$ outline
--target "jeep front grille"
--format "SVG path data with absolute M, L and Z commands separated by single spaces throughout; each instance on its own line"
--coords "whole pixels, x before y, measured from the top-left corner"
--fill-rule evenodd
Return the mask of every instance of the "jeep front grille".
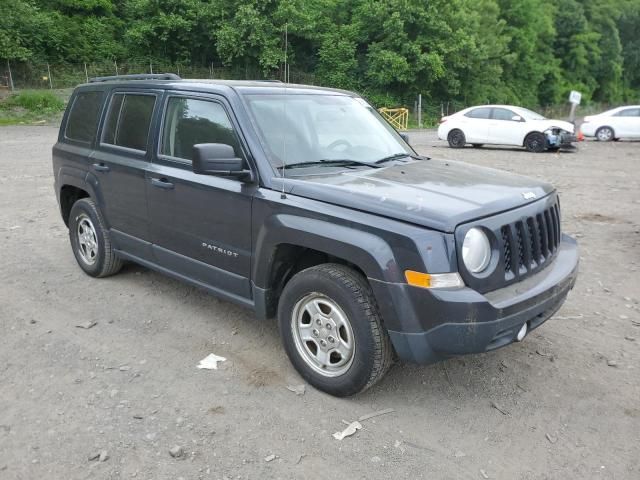
M 501 227 L 502 248 L 505 280 L 510 280 L 524 275 L 537 269 L 548 262 L 556 253 L 561 237 L 559 205 L 556 203 L 549 208 L 538 214 L 514 222 Z

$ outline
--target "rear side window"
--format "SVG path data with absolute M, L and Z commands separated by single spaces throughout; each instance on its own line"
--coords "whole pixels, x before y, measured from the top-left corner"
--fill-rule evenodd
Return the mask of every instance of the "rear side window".
M 65 137 L 70 140 L 86 143 L 92 143 L 95 137 L 103 94 L 98 91 L 93 91 L 89 92 L 80 92 L 75 97 L 69 115 L 65 132 Z
M 472 118 L 484 119 L 488 119 L 490 117 L 491 109 L 492 108 L 488 108 L 482 107 L 484 108 L 477 108 L 470 111 L 465 114 L 465 116 Z
M 238 140 L 228 116 L 223 106 L 216 102 L 191 98 L 171 97 L 168 102 L 166 111 L 162 137 L 161 154 L 190 161 L 192 157 L 193 145 L 207 143 L 220 143 L 232 146 L 237 156 L 240 152 Z
M 111 101 L 102 139 L 103 143 L 144 151 L 146 150 L 151 120 L 157 96 L 153 94 L 127 94 L 114 94 Z

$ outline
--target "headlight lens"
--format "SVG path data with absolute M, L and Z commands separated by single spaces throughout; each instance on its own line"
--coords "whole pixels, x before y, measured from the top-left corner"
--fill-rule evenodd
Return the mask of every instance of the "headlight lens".
M 474 227 L 469 230 L 465 236 L 462 247 L 462 253 L 463 261 L 467 269 L 473 273 L 479 273 L 486 269 L 489 264 L 491 257 L 491 249 L 489 240 L 487 236 L 481 229 Z

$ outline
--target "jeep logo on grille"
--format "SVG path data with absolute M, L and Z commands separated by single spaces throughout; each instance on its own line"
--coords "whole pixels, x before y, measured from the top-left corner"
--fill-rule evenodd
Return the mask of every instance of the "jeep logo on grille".
M 526 192 L 522 192 L 522 195 L 525 200 L 535 199 L 536 198 L 536 194 L 533 192 L 530 191 Z

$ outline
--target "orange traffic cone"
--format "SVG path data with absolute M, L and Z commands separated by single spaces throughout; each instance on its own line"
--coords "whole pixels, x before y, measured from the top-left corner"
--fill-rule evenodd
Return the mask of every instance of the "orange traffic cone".
M 585 137 L 581 130 L 578 130 L 577 137 L 577 141 L 584 141 Z

